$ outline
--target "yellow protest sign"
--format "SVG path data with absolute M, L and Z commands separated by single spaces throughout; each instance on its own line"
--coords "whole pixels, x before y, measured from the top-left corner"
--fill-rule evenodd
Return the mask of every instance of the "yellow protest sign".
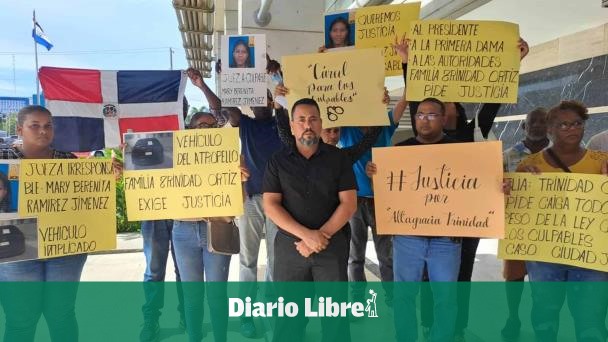
M 428 97 L 434 97 L 447 102 L 517 103 L 520 60 L 518 45 L 519 34 L 518 25 L 505 22 L 481 21 L 426 20 L 412 22 L 410 33 L 410 52 L 408 58 L 407 85 L 407 100 L 418 101 Z
M 502 192 L 503 173 L 502 168 L 502 142 L 483 142 L 481 143 L 463 143 L 414 146 L 403 146 L 372 149 L 372 161 L 377 165 L 377 173 L 373 178 L 377 230 L 378 234 L 428 236 L 483 237 L 504 237 L 504 196 Z M 471 164 L 472 159 L 476 160 L 475 164 Z
M 20 217 L 37 217 L 38 233 L 38 258 L 46 258 L 114 249 L 116 248 L 116 191 L 115 178 L 110 160 L 94 159 L 70 159 L 66 160 L 52 159 L 46 160 L 24 159 L 20 163 L 18 212 Z
M 608 268 L 608 199 L 608 181 L 606 176 L 568 173 L 545 173 L 538 175 L 526 173 L 508 173 L 504 176 L 512 180 L 512 191 L 506 200 L 505 220 L 506 224 L 505 238 L 499 242 L 499 257 L 504 259 L 542 261 L 569 265 L 607 272 Z
M 384 91 L 384 72 L 383 59 L 380 49 L 363 49 L 357 50 L 340 51 L 328 53 L 300 55 L 283 57 L 282 66 L 285 77 L 285 84 L 290 90 L 287 99 L 290 105 L 302 98 L 312 98 L 317 101 L 320 107 L 324 128 L 346 126 L 385 126 L 389 124 L 386 107 L 382 102 Z
M 356 37 L 355 44 L 356 48 L 381 48 L 384 57 L 385 69 L 385 76 L 391 76 L 402 75 L 402 61 L 392 46 L 396 37 L 400 40 L 405 33 L 409 37 L 410 23 L 419 19 L 420 9 L 420 2 L 415 3 L 395 5 L 375 6 L 363 7 L 356 10 Z
M 124 176 L 127 210 L 127 217 L 132 220 L 185 219 L 224 216 L 237 216 L 243 213 L 242 187 L 240 170 L 239 137 L 238 128 L 223 128 L 219 129 L 202 129 L 171 132 L 141 133 L 125 133 L 125 169 Z

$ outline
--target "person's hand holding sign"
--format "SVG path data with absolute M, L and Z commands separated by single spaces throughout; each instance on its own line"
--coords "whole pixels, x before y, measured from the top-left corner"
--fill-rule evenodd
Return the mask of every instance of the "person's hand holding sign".
M 529 46 L 527 42 L 523 39 L 520 37 L 518 41 L 518 48 L 520 52 L 520 60 L 523 60 L 529 52 Z
M 398 36 L 395 36 L 395 40 L 393 45 L 392 46 L 400 57 L 402 61 L 402 63 L 406 63 L 408 62 L 409 50 L 409 46 L 410 40 L 406 38 L 406 34 L 405 33 L 399 41 Z
M 287 88 L 283 85 L 277 85 L 275 89 L 274 96 L 276 98 L 280 96 L 284 97 L 289 93 L 289 89 Z M 277 102 L 279 101 L 274 101 L 274 108 L 276 109 L 280 109 L 283 107 Z
M 201 73 L 197 70 L 193 68 L 188 68 L 186 72 L 193 85 L 194 85 L 199 88 L 203 88 L 203 79 Z
M 382 101 L 383 104 L 388 105 L 390 102 L 390 98 L 388 90 L 385 86 L 384 89 L 384 93 Z
M 367 176 L 370 178 L 372 178 L 377 172 L 377 168 L 376 164 L 371 161 L 369 161 L 366 165 L 365 171 Z
M 249 171 L 245 165 L 240 165 L 239 167 L 241 174 L 241 180 L 243 183 L 248 181 L 246 180 L 248 180 L 250 176 L 250 172 Z
M 116 181 L 120 180 L 122 178 L 123 174 L 123 160 L 117 156 L 114 150 L 112 148 L 111 153 L 111 157 L 113 170 L 115 177 Z M 124 143 L 119 146 L 119 147 L 122 151 L 122 155 L 124 156 L 124 149 L 125 145 Z
M 505 178 L 507 179 L 503 179 L 502 187 L 502 191 L 505 195 L 509 196 L 511 192 L 512 186 L 512 180 L 509 178 Z
M 524 165 L 526 166 L 519 167 L 517 168 L 517 172 L 526 172 L 531 173 L 536 175 L 540 175 L 541 173 L 541 171 L 538 166 L 534 165 Z

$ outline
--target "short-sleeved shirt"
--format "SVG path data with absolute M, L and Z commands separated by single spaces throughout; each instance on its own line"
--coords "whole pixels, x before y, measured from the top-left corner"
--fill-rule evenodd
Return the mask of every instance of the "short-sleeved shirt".
M 432 145 L 430 144 L 426 144 L 419 141 L 414 137 L 405 140 L 396 144 L 395 146 L 411 146 L 428 145 Z M 459 143 L 460 141 L 455 140 L 452 138 L 446 135 L 444 135 L 441 140 L 433 144 Z
M 250 173 L 250 177 L 246 183 L 246 190 L 249 195 L 261 194 L 264 172 L 268 161 L 274 153 L 281 149 L 282 145 L 278 135 L 276 117 L 272 117 L 265 119 L 254 119 L 245 115 L 241 115 L 239 126 L 240 137 L 242 146 L 242 153 L 244 156 L 246 165 Z
M 515 172 L 520 162 L 527 157 L 533 153 L 526 147 L 524 143 L 520 141 L 512 147 L 508 149 L 503 152 L 503 168 L 505 172 Z
M 310 229 L 320 229 L 330 218 L 340 203 L 339 192 L 351 190 L 356 190 L 356 183 L 352 167 L 352 162 L 344 152 L 335 147 L 321 142 L 316 153 L 308 159 L 301 155 L 296 148 L 286 148 L 275 154 L 268 163 L 264 178 L 263 193 L 282 193 L 282 205 L 296 221 Z
M 0 159 L 25 159 L 25 155 L 18 149 L 14 147 L 9 148 L 0 149 Z M 52 159 L 73 159 L 77 158 L 75 155 L 69 152 L 64 152 L 52 149 Z
M 589 143 L 588 141 L 587 147 L 588 149 L 601 151 L 608 152 L 608 131 L 604 131 L 604 132 L 599 133 L 590 138 Z
M 586 150 L 585 154 L 582 159 L 573 165 L 567 167 L 574 173 L 593 174 L 601 174 L 602 165 L 608 158 L 608 153 L 591 150 Z M 541 172 L 564 172 L 561 168 L 550 165 L 545 159 L 543 151 L 531 155 L 523 160 L 517 167 L 534 166 L 539 168 Z
M 353 164 L 353 168 L 359 189 L 357 195 L 361 197 L 373 197 L 373 192 L 371 184 L 371 180 L 367 175 L 365 171 L 366 164 L 372 159 L 371 149 L 363 153 L 362 157 Z M 364 134 L 359 127 L 341 127 L 339 146 L 343 148 L 353 146 L 363 139 Z M 381 132 L 373 147 L 385 147 L 392 146 L 392 138 L 399 124 L 393 122 L 393 114 L 390 110 L 388 114 L 391 125 L 383 127 Z

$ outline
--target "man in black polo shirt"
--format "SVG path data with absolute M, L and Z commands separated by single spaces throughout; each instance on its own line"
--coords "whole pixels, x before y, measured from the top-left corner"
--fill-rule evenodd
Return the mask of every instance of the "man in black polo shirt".
M 279 228 L 280 233 L 275 240 L 275 281 L 347 281 L 348 245 L 348 221 L 356 209 L 356 183 L 352 169 L 352 163 L 344 153 L 337 148 L 319 141 L 322 126 L 318 104 L 313 99 L 300 99 L 292 106 L 291 129 L 296 141 L 295 148 L 287 148 L 275 154 L 268 162 L 264 178 L 263 197 L 265 212 Z
M 266 215 L 280 228 L 275 240 L 274 280 L 279 282 L 294 281 L 347 281 L 349 234 L 348 221 L 357 209 L 356 182 L 352 167 L 352 162 L 346 153 L 335 147 L 319 141 L 322 127 L 318 104 L 313 99 L 301 99 L 293 104 L 290 126 L 296 141 L 295 146 L 276 153 L 269 161 L 264 175 L 263 202 Z M 302 341 L 304 336 L 305 319 L 299 318 L 279 319 L 273 337 L 275 341 Z M 347 318 L 335 318 L 328 322 L 323 322 L 323 341 L 350 340 L 350 333 Z M 296 302 L 302 302 L 304 297 L 314 297 L 314 293 L 293 293 L 296 285 L 283 284 L 278 294 L 285 297 L 286 302 L 291 299 L 289 293 L 293 295 Z M 347 287 L 342 283 L 319 295 L 332 297 L 336 302 L 347 298 Z

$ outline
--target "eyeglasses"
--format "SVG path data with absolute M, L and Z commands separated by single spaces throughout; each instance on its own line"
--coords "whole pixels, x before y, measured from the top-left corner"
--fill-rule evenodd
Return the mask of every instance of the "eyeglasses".
M 438 113 L 426 113 L 428 114 L 422 113 L 416 113 L 415 116 L 416 119 L 421 120 L 422 120 L 426 119 L 430 121 L 433 121 L 437 119 L 442 115 Z
M 576 120 L 578 121 L 568 122 L 564 121 L 557 124 L 556 127 L 564 131 L 568 130 L 572 128 L 575 129 L 579 129 L 583 127 L 584 125 L 584 121 L 580 120 Z

